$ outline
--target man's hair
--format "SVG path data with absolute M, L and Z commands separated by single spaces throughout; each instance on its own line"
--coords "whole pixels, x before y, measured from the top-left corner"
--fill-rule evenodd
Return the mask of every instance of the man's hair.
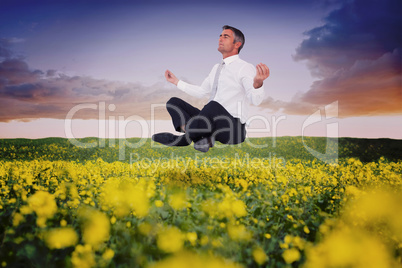
M 245 38 L 243 33 L 238 29 L 228 25 L 224 25 L 222 28 L 223 30 L 227 30 L 228 29 L 233 31 L 234 37 L 234 43 L 239 42 L 241 42 L 241 45 L 238 50 L 238 53 L 240 53 L 240 51 L 243 47 L 245 42 Z

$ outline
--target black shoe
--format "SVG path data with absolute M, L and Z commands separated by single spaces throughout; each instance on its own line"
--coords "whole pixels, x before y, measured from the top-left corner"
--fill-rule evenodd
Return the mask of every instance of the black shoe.
M 208 152 L 209 148 L 213 147 L 214 145 L 214 139 L 211 137 L 205 137 L 207 138 L 202 138 L 202 139 L 194 143 L 194 149 L 195 149 L 202 152 Z
M 167 133 L 166 132 L 162 133 L 158 133 L 153 135 L 152 138 L 153 141 L 169 146 L 188 146 L 191 142 L 187 141 L 187 139 L 185 135 L 178 136 L 171 133 Z

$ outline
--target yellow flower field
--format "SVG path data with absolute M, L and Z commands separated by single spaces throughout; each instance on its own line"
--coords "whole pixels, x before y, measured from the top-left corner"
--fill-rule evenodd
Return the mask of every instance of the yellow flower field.
M 101 158 L 84 161 L 64 160 L 0 160 L 0 207 L 1 235 L 0 264 L 4 267 L 249 267 L 401 267 L 402 245 L 402 162 L 383 159 L 365 162 L 353 157 L 340 158 L 337 163 L 327 164 L 316 159 L 291 159 L 285 162 L 280 158 L 254 157 L 247 161 L 241 148 L 237 148 L 238 155 L 223 152 L 212 157 L 156 157 L 163 148 L 154 153 L 141 148 L 136 151 L 136 161 L 106 161 Z M 146 155 L 148 160 L 144 161 L 137 155 Z

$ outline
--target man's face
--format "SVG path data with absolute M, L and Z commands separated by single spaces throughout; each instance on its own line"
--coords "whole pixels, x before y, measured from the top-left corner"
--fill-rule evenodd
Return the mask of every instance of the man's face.
M 224 29 L 226 30 L 223 30 L 220 36 L 219 41 L 218 51 L 222 53 L 233 53 L 237 54 L 239 48 L 241 44 L 242 43 L 238 42 L 235 44 L 234 43 L 234 36 L 233 31 L 229 29 Z

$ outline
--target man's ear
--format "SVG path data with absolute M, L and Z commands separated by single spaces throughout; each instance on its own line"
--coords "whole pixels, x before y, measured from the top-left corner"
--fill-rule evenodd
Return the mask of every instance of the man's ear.
M 236 42 L 235 44 L 235 48 L 239 49 L 242 44 L 241 42 Z

